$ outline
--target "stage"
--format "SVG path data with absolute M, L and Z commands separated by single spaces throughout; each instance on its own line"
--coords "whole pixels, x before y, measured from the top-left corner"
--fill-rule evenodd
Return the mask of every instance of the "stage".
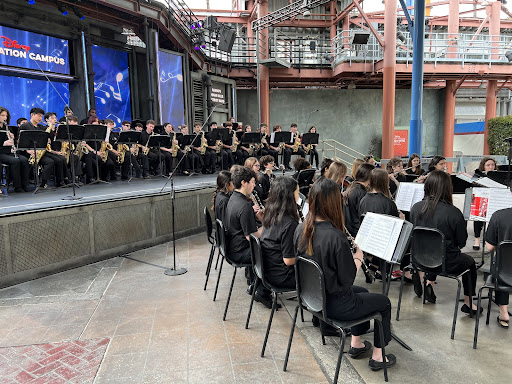
M 10 192 L 8 197 L 0 198 L 0 217 L 42 211 L 59 208 L 72 207 L 109 201 L 116 201 L 136 197 L 166 194 L 170 193 L 170 182 L 162 189 L 167 181 L 165 177 L 154 177 L 150 179 L 133 179 L 129 182 L 125 181 L 117 181 L 107 184 L 103 183 L 91 185 L 84 185 L 76 190 L 76 196 L 82 198 L 78 200 L 64 200 L 65 197 L 72 196 L 72 188 L 44 189 L 35 194 L 29 192 L 19 193 Z M 217 175 L 198 175 L 190 176 L 174 176 L 174 186 L 176 192 L 190 191 L 213 187 L 215 187 Z

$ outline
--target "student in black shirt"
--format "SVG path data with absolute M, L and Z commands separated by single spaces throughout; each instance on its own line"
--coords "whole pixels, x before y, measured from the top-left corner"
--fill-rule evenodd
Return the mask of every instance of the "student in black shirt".
M 355 238 L 357 234 L 360 224 L 360 219 L 361 215 L 359 212 L 359 205 L 361 200 L 366 194 L 371 172 L 374 168 L 374 166 L 370 164 L 366 163 L 359 166 L 355 176 L 355 179 L 344 193 L 343 196 L 343 210 L 345 225 L 350 234 Z
M 294 289 L 296 285 L 295 282 L 295 272 L 293 266 L 295 262 L 295 249 L 293 241 L 294 233 L 299 221 L 297 206 L 297 202 L 299 199 L 299 189 L 297 181 L 289 177 L 282 176 L 276 178 L 272 185 L 263 216 L 263 228 L 260 240 L 261 242 L 263 261 L 266 272 L 266 278 L 269 283 L 277 287 Z
M 407 174 L 420 176 L 424 174 L 425 172 L 421 167 L 421 160 L 420 156 L 416 153 L 413 153 L 410 157 L 406 167 L 408 169 L 406 172 Z
M 477 276 L 475 262 L 473 258 L 461 252 L 467 241 L 467 225 L 462 212 L 452 204 L 452 184 L 450 176 L 444 172 L 435 170 L 430 172 L 424 186 L 425 194 L 424 199 L 413 206 L 410 213 L 411 222 L 416 226 L 436 228 L 444 234 L 446 250 L 446 272 L 456 275 L 469 268 L 470 272 L 463 275 L 462 280 L 464 291 L 464 304 L 460 310 L 465 313 L 470 313 L 469 304 L 470 296 L 475 295 L 476 280 Z M 428 273 L 427 278 L 427 284 L 425 294 L 427 301 L 435 304 L 436 298 L 433 289 L 433 285 L 436 278 L 436 273 Z M 473 304 L 474 311 L 477 305 Z M 471 286 L 469 280 L 471 278 Z
M 273 156 L 269 155 L 265 155 L 260 158 L 260 173 L 259 178 L 261 183 L 262 191 L 262 201 L 265 201 L 268 197 L 271 185 L 271 184 L 275 179 L 276 176 L 272 173 L 275 165 L 275 161 Z
M 344 224 L 341 200 L 339 194 L 339 187 L 333 180 L 321 178 L 313 184 L 308 198 L 309 212 L 304 223 L 299 224 L 295 233 L 294 240 L 299 256 L 311 258 L 319 264 L 324 274 L 326 287 L 326 308 L 328 317 L 342 321 L 357 319 L 377 311 L 382 315 L 383 337 L 386 346 L 391 339 L 390 323 L 391 311 L 391 303 L 387 297 L 380 294 L 370 293 L 364 288 L 353 285 L 357 273 L 361 265 L 363 256 L 360 248 L 353 254 L 344 231 Z M 371 343 L 367 341 L 362 342 L 361 337 L 370 327 L 371 323 L 367 322 L 352 328 L 351 346 L 349 350 L 349 356 L 356 358 L 371 349 Z M 374 342 L 375 346 L 369 363 L 371 370 L 378 370 L 384 367 L 379 330 L 375 325 Z M 386 355 L 387 367 L 393 366 L 396 362 L 395 355 Z
M 217 187 L 214 193 L 213 197 L 215 217 L 216 221 L 218 219 L 225 223 L 225 211 L 230 197 L 234 189 L 234 185 L 231 179 L 231 172 L 227 171 L 221 171 L 217 178 Z
M 486 177 L 488 171 L 494 171 L 497 167 L 497 163 L 495 159 L 491 157 L 486 156 L 481 159 L 478 169 L 475 170 L 475 175 L 482 177 Z M 484 222 L 473 220 L 473 225 L 475 240 L 473 247 L 474 251 L 480 250 L 480 238 L 483 227 Z
M 229 200 L 225 210 L 224 223 L 227 233 L 228 249 L 227 251 L 231 260 L 241 263 L 251 263 L 251 257 L 249 239 L 250 233 L 260 238 L 261 229 L 257 229 L 254 211 L 248 197 L 254 190 L 256 176 L 255 172 L 247 167 L 237 166 L 232 173 L 232 179 L 235 189 Z M 272 300 L 270 296 L 270 291 L 261 284 L 259 284 L 255 296 L 255 300 L 261 302 L 270 309 L 272 306 Z M 247 272 L 251 286 L 254 282 L 254 274 L 251 267 Z M 259 210 L 256 215 L 261 222 L 262 214 Z
M 337 183 L 340 187 L 340 191 L 344 190 L 343 189 L 344 183 L 345 178 L 346 180 L 347 172 L 348 170 L 346 165 L 343 163 L 339 161 L 335 161 L 331 163 L 329 167 L 325 173 L 325 177 L 330 179 Z
M 495 250 L 502 241 L 512 240 L 512 208 L 507 208 L 495 212 L 492 216 L 485 235 L 486 247 L 489 251 Z M 495 291 L 495 301 L 499 306 L 500 313 L 497 319 L 500 326 L 508 329 L 509 325 L 509 316 L 508 311 L 509 295 L 507 292 Z
M 261 182 L 259 178 L 260 172 L 260 167 L 261 169 L 260 163 L 256 157 L 250 157 L 245 160 L 244 166 L 249 168 L 254 171 L 255 175 L 256 175 L 255 182 L 255 186 L 253 192 L 257 194 L 259 199 L 263 204 L 263 188 Z
M 393 195 L 394 197 L 398 189 L 399 183 L 407 181 L 405 174 L 406 174 L 403 170 L 403 164 L 401 158 L 395 157 L 389 160 L 387 165 L 387 169 L 389 174 L 389 186 L 392 197 Z

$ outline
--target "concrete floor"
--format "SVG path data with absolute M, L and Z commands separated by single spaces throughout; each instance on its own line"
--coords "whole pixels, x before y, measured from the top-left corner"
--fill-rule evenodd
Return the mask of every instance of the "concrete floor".
M 238 274 L 226 322 L 221 321 L 232 272 L 230 267 L 224 268 L 217 302 L 212 301 L 217 272 L 213 271 L 207 291 L 203 291 L 204 273 L 209 247 L 203 234 L 177 241 L 179 265 L 188 267 L 188 274 L 171 278 L 163 274 L 164 268 L 172 265 L 172 247 L 164 245 L 133 253 L 127 258 L 117 258 L 0 290 L 0 347 L 101 338 L 109 338 L 109 342 L 95 378 L 95 383 L 213 383 L 266 383 L 270 382 L 325 383 L 333 379 L 339 339 L 329 337 L 323 347 L 318 329 L 312 326 L 311 316 L 306 314 L 306 323 L 297 322 L 300 332 L 295 332 L 288 372 L 283 372 L 282 367 L 295 301 L 280 297 L 286 309 L 276 312 L 265 359 L 259 356 L 269 312 L 260 304 L 255 304 L 249 331 L 243 328 L 250 298 L 246 293 L 243 273 Z M 422 305 L 421 300 L 415 296 L 411 285 L 405 286 L 400 322 L 394 321 L 399 284 L 393 281 L 389 295 L 393 306 L 393 329 L 414 350 L 409 352 L 392 340 L 386 351 L 397 356 L 397 365 L 388 371 L 391 383 L 484 383 L 504 381 L 512 377 L 510 331 L 500 328 L 496 321 L 497 307 L 493 305 L 489 327 L 481 320 L 478 350 L 472 350 L 474 320 L 459 311 L 455 340 L 449 340 L 456 286 L 451 280 L 439 278 L 436 288 L 437 304 Z M 344 357 L 340 383 L 377 383 L 383 381 L 382 372 L 372 372 L 368 367 L 368 358 L 353 360 Z M 375 292 L 380 292 L 380 283 L 366 284 L 361 274 L 356 283 Z M 480 272 L 477 287 L 483 283 Z M 366 338 L 373 342 L 373 334 Z M 467 243 L 472 246 L 473 237 Z

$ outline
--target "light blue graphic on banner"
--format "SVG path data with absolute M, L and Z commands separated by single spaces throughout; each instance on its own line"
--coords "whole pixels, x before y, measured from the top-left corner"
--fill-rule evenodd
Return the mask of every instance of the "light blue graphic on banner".
M 49 82 L 44 80 L 39 80 L 9 76 L 0 76 L 0 88 L 2 91 L 1 105 L 9 110 L 11 117 L 11 125 L 16 125 L 16 120 L 21 117 L 30 118 L 30 109 L 37 107 L 42 109 L 46 112 L 55 112 L 59 118 L 64 115 L 65 102 L 69 104 L 69 84 L 54 82 L 53 84 L 64 100 L 64 102 Z
M 92 53 L 94 76 L 94 90 L 96 110 L 97 116 L 101 119 L 112 119 L 118 127 L 123 120 L 131 120 L 130 87 L 129 83 L 128 62 L 128 56 L 126 52 L 98 46 L 92 46 Z
M 68 51 L 68 40 L 58 38 L 2 26 L 0 26 L 0 64 L 3 65 L 66 74 L 70 74 Z
M 184 108 L 183 70 L 182 63 L 182 56 L 168 52 L 159 50 L 158 54 L 159 70 L 159 95 L 161 115 L 162 119 L 161 123 L 163 124 L 167 122 L 172 124 L 175 128 L 180 125 L 184 124 L 185 119 Z

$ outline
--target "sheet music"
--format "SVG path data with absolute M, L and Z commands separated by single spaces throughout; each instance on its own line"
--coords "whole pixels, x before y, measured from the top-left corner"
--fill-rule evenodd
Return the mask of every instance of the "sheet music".
M 400 182 L 399 187 L 395 201 L 397 207 L 400 211 L 404 211 L 409 212 L 414 204 L 422 200 L 424 196 L 424 184 Z
M 401 232 L 404 221 L 398 218 L 368 212 L 365 216 L 357 235 L 355 241 L 362 251 L 367 252 L 386 261 L 391 261 Z
M 508 189 L 496 188 L 489 188 L 489 199 L 486 218 L 488 222 L 489 221 L 493 213 L 499 210 L 512 207 L 512 195 L 511 191 L 507 188 Z
M 469 219 L 476 221 L 486 221 L 487 212 L 488 212 L 489 199 L 489 195 L 490 189 L 486 188 L 472 188 L 471 198 L 470 211 Z
M 476 182 L 476 183 L 485 187 L 492 188 L 498 188 L 505 189 L 508 187 L 495 181 L 487 177 L 483 177 L 485 178 L 478 179 Z
M 474 183 L 477 179 L 474 178 L 474 173 L 458 173 L 456 176 L 456 177 L 465 181 L 471 184 L 475 184 Z

